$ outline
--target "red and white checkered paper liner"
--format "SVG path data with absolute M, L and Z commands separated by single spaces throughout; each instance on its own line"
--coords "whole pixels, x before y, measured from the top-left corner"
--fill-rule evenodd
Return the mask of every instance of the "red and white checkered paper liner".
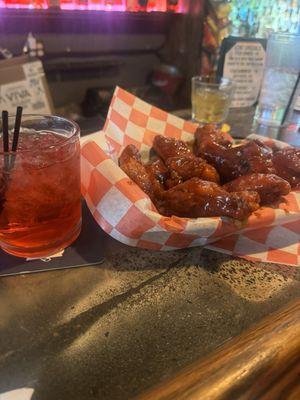
M 159 134 L 187 141 L 193 140 L 196 125 L 154 107 L 122 89 L 117 87 L 114 94 L 103 131 L 95 134 L 82 145 L 82 192 L 94 217 L 103 230 L 116 239 L 128 245 L 157 250 L 171 250 L 188 247 L 203 246 L 225 253 L 246 258 L 250 260 L 280 263 L 295 266 L 300 265 L 300 192 L 291 192 L 277 208 L 263 207 L 251 215 L 246 224 L 235 222 L 224 217 L 188 219 L 190 218 L 168 217 L 160 215 L 149 198 L 118 166 L 118 157 L 126 145 L 133 144 L 140 150 L 143 159 L 147 160 L 154 136 Z M 280 146 L 286 146 L 281 141 Z

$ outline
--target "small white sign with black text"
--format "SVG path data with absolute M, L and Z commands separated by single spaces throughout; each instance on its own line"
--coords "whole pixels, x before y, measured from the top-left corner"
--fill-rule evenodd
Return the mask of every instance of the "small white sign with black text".
M 233 107 L 248 107 L 253 105 L 257 101 L 263 76 L 264 63 L 265 59 L 265 51 L 261 43 L 257 42 L 248 42 L 238 42 L 226 53 L 224 63 L 223 76 L 233 81 L 235 89 L 233 99 L 231 105 Z

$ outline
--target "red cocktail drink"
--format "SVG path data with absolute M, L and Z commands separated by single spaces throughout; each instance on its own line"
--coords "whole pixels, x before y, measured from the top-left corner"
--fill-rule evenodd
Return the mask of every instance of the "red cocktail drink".
M 79 126 L 63 118 L 49 116 L 24 116 L 22 121 L 17 152 L 8 154 L 0 153 L 0 247 L 9 253 L 23 257 L 44 257 L 52 255 L 66 247 L 76 239 L 81 229 L 80 176 L 80 157 Z M 10 128 L 13 124 L 15 118 L 11 118 Z M 10 142 L 12 139 L 12 134 L 10 130 Z

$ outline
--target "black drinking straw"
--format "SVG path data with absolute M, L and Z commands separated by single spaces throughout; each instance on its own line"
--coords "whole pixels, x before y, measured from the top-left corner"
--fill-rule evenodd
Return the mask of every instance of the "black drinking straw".
M 300 80 L 300 72 L 299 72 L 292 92 L 288 103 L 283 116 L 281 122 L 281 127 L 284 124 L 286 119 L 289 112 L 290 107 L 292 103 L 298 85 Z
M 8 168 L 12 169 L 14 167 L 16 155 L 15 153 L 17 149 L 19 136 L 21 124 L 22 114 L 23 108 L 19 106 L 18 105 L 16 113 L 14 130 L 13 135 L 12 150 L 13 154 L 11 156 L 10 163 L 10 167 Z
M 2 111 L 2 125 L 3 137 L 3 141 L 4 161 L 4 165 L 5 171 L 8 171 L 9 167 L 9 153 L 8 155 L 9 149 L 9 139 L 8 120 L 8 112 L 6 111 Z
M 2 137 L 3 141 L 4 161 L 4 172 L 9 172 L 14 165 L 15 159 L 15 153 L 10 160 L 9 147 L 9 136 L 8 111 L 2 111 L 2 131 L 3 133 Z M 22 107 L 17 107 L 15 122 L 13 137 L 12 151 L 16 153 L 17 147 L 20 130 L 22 114 Z M 0 213 L 2 212 L 5 202 L 5 196 L 9 179 L 9 174 L 4 173 L 2 179 L 0 182 Z
M 3 139 L 3 150 L 4 152 L 8 152 L 9 150 L 9 139 L 8 122 L 8 112 L 6 111 L 2 111 L 2 121 Z
M 22 113 L 23 110 L 22 107 L 18 106 L 17 109 L 16 113 L 14 130 L 13 137 L 12 150 L 14 153 L 17 149 L 18 142 L 20 130 L 21 125 Z

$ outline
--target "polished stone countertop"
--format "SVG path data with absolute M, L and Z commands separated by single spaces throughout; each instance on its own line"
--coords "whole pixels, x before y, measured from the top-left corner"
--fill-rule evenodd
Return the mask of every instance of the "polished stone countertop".
M 180 370 L 184 366 L 204 356 L 300 294 L 300 269 L 270 264 L 251 263 L 199 248 L 164 253 L 129 248 L 107 237 L 104 243 L 106 260 L 99 266 L 40 273 L 4 278 L 0 279 L 0 393 L 22 387 L 34 387 L 33 399 L 49 400 L 56 399 L 96 399 L 119 400 L 130 399 Z

